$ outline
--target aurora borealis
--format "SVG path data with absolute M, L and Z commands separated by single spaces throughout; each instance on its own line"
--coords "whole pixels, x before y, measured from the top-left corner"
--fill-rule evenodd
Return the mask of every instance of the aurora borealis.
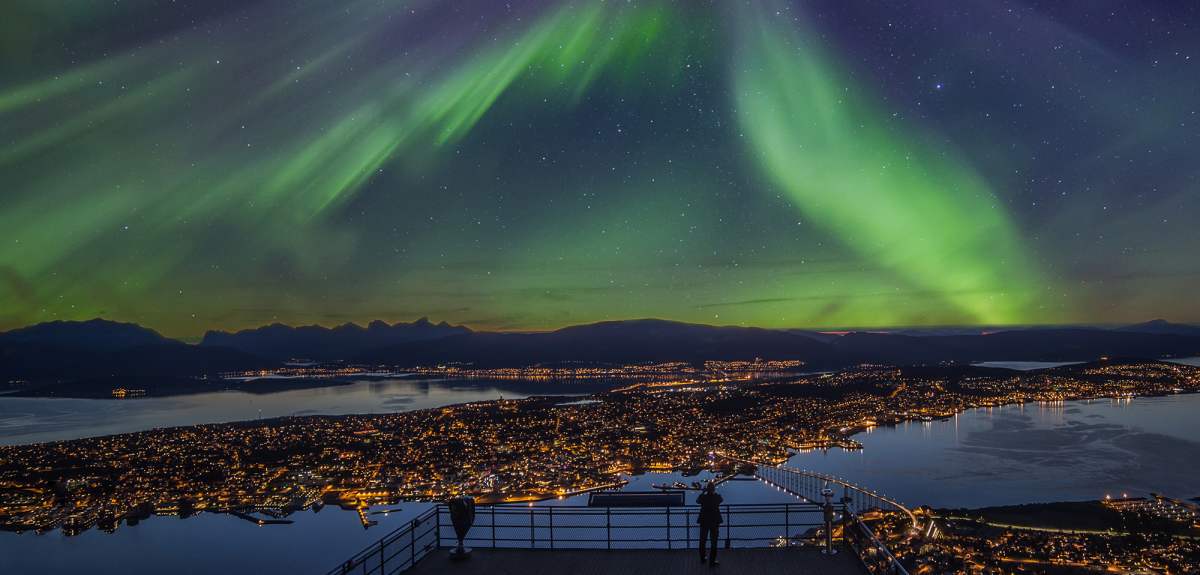
M 0 329 L 46 320 L 101 317 L 138 322 L 179 338 L 278 321 L 292 324 L 430 318 L 487 329 L 544 329 L 607 319 L 655 317 L 708 323 L 817 328 L 1134 322 L 1157 317 L 1197 322 L 1200 233 L 1200 7 L 1173 1 L 674 1 L 290 0 L 71 3 L 13 0 L 0 27 Z

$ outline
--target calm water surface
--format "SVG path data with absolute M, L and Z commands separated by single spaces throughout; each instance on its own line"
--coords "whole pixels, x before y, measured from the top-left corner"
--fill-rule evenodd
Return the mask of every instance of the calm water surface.
M 382 413 L 430 408 L 459 403 L 507 398 L 515 399 L 537 394 L 576 395 L 606 390 L 610 385 L 561 382 L 535 382 L 401 379 L 362 381 L 344 385 L 262 394 L 228 391 L 159 398 L 150 397 L 120 400 L 104 399 L 21 398 L 0 395 L 0 445 L 24 444 L 139 431 L 158 428 L 298 415 L 335 415 L 361 413 Z
M 1200 494 L 1200 394 L 1161 397 L 1024 405 L 972 410 L 945 421 L 908 423 L 892 428 L 878 428 L 855 437 L 865 446 L 860 452 L 833 451 L 798 454 L 791 459 L 792 466 L 825 472 L 871 487 L 912 505 L 925 504 L 941 507 L 1004 505 L 1028 502 L 1097 499 L 1107 495 L 1160 493 L 1189 498 Z
M 1198 367 L 1200 367 L 1200 357 L 1191 357 L 1189 358 L 1173 359 L 1165 360 L 1169 362 Z
M 1083 362 L 1049 362 L 1027 361 L 991 361 L 971 364 L 978 367 L 1009 369 L 1019 371 L 1028 371 L 1072 365 L 1076 365 Z

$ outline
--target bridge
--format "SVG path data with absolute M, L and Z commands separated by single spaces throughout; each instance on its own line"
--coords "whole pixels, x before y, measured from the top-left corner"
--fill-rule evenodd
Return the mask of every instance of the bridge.
M 479 507 L 464 544 L 475 549 L 474 559 L 452 563 L 445 552 L 457 543 L 448 506 L 439 504 L 331 570 L 328 575 L 390 575 L 410 570 L 414 573 L 450 572 L 465 575 L 477 573 L 675 573 L 701 569 L 696 552 L 699 544 L 698 507 L 691 505 L 660 507 L 593 507 L 568 505 L 502 504 Z M 824 573 L 908 575 L 902 565 L 862 520 L 859 514 L 874 508 L 903 512 L 916 524 L 916 515 L 894 500 L 846 481 L 813 472 L 783 467 L 758 466 L 757 478 L 798 498 L 796 503 L 722 504 L 721 560 L 730 572 L 793 573 L 798 570 Z M 824 498 L 822 494 L 830 484 L 842 487 L 842 498 Z
M 874 509 L 897 511 L 907 517 L 910 527 L 909 536 L 917 536 L 923 531 L 915 513 L 905 505 L 890 497 L 840 478 L 817 472 L 782 466 L 767 466 L 755 464 L 755 476 L 768 484 L 785 491 L 803 500 L 815 503 L 819 499 L 828 501 L 832 499 L 831 485 L 841 486 L 843 493 L 839 502 L 846 507 L 847 515 L 843 528 L 848 534 L 847 543 L 863 560 L 863 564 L 873 573 L 885 573 L 893 575 L 909 575 L 901 563 L 860 517 L 862 513 Z M 934 524 L 930 522 L 924 536 L 935 539 L 938 533 Z
M 805 501 L 820 503 L 824 498 L 824 490 L 833 486 L 841 487 L 842 493 L 840 502 L 860 514 L 871 509 L 878 509 L 895 511 L 905 514 L 913 528 L 919 530 L 921 526 L 915 513 L 905 505 L 894 499 L 873 490 L 834 476 L 818 472 L 782 466 L 771 466 L 738 459 L 731 460 L 756 466 L 755 476 L 765 482 L 789 493 Z

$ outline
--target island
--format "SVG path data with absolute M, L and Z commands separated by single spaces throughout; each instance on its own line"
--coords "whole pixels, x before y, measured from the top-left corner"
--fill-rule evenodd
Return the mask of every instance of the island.
M 282 518 L 295 511 L 331 504 L 357 511 L 407 500 L 440 500 L 466 492 L 484 503 L 542 499 L 615 485 L 626 475 L 651 470 L 718 468 L 728 464 L 712 453 L 768 464 L 784 461 L 792 451 L 848 445 L 857 431 L 912 420 L 945 418 L 974 407 L 1093 398 L 1185 393 L 1200 390 L 1200 368 L 1154 361 L 1103 361 L 1029 373 L 958 365 L 903 367 L 865 365 L 838 371 L 762 381 L 699 381 L 673 385 L 634 385 L 569 403 L 556 396 L 480 402 L 409 412 L 375 415 L 293 417 L 249 422 L 182 427 L 50 443 L 0 448 L 0 528 L 17 531 L 62 529 L 73 534 L 94 527 L 110 530 L 152 514 L 187 515 L 202 512 L 228 513 L 254 511 Z

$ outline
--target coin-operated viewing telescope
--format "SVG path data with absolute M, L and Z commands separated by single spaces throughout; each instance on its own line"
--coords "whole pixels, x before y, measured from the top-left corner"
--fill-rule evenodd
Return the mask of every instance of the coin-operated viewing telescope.
M 464 541 L 475 520 L 475 502 L 473 498 L 464 496 L 451 499 L 447 503 L 451 519 L 457 539 L 457 545 L 450 553 L 451 559 L 467 559 L 470 555 L 471 549 L 464 546 Z
M 833 539 L 834 507 L 832 501 L 834 491 L 827 485 L 822 489 L 821 494 L 824 499 L 823 512 L 824 512 L 825 542 L 825 548 L 822 552 L 829 555 L 837 554 L 837 550 L 833 547 Z

